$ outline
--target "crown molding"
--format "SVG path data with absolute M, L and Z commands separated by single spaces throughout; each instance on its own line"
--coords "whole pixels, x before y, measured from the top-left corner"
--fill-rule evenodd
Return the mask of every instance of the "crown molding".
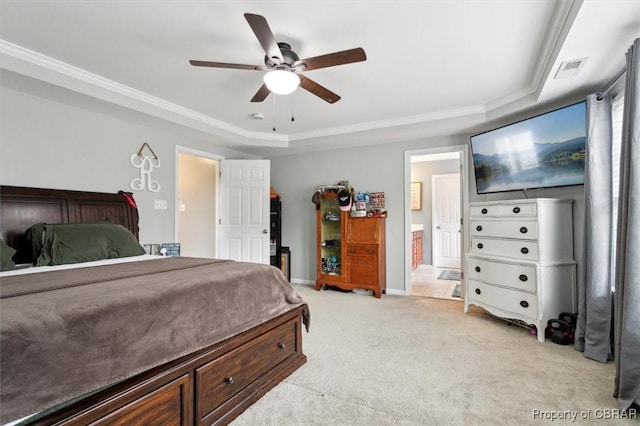
M 426 123 L 460 117 L 485 113 L 485 106 L 480 105 L 393 119 L 287 135 L 262 132 L 251 132 L 138 90 L 7 41 L 0 39 L 0 67 L 90 96 L 205 132 L 247 146 L 259 146 L 281 148 L 288 148 L 290 142 L 325 137 Z
M 228 138 L 240 144 L 258 146 L 288 147 L 289 138 L 285 135 L 254 132 L 247 131 L 211 117 L 95 74 L 4 40 L 0 39 L 0 67 L 12 71 L 100 99 L 133 109 L 154 116 L 203 131 L 218 136 Z
M 541 49 L 528 86 L 483 104 L 417 115 L 307 132 L 288 134 L 279 134 L 249 131 L 122 84 L 4 40 L 0 39 L 0 67 L 99 99 L 213 135 L 224 141 L 246 146 L 288 148 L 291 142 L 333 137 L 377 130 L 419 125 L 472 116 L 489 116 L 501 110 L 521 107 L 523 101 L 534 102 L 540 94 L 548 75 L 584 0 L 559 0 L 555 7 L 547 36 Z
M 536 93 L 536 99 L 538 99 L 559 54 L 566 40 L 568 34 L 585 0 L 564 0 L 557 3 L 553 15 L 551 24 L 543 45 L 536 68 L 532 77 L 531 87 L 532 93 Z
M 441 111 L 387 120 L 384 120 L 348 126 L 339 127 L 311 132 L 304 132 L 290 135 L 290 141 L 297 141 L 325 137 L 383 129 L 407 126 L 432 122 L 480 114 L 485 114 L 486 110 L 484 106 L 479 105 L 468 107 Z

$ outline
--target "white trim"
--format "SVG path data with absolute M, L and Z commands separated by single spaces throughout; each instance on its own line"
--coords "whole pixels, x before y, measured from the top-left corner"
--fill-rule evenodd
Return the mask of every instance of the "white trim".
M 469 199 L 469 169 L 467 165 L 469 160 L 469 149 L 468 145 L 456 145 L 451 146 L 426 149 L 408 150 L 404 152 L 404 218 L 405 223 L 404 232 L 404 248 L 405 258 L 404 267 L 405 271 L 404 286 L 404 292 L 397 290 L 395 292 L 408 296 L 411 295 L 411 222 L 410 195 L 411 169 L 411 156 L 424 155 L 439 154 L 447 152 L 460 152 L 461 176 L 461 194 L 462 198 L 461 207 L 461 218 L 463 218 L 463 222 L 461 238 L 461 256 L 468 251 L 468 224 L 465 215 L 465 210 L 468 205 Z M 465 263 L 463 258 L 461 258 L 461 273 L 465 271 Z M 466 288 L 463 281 L 463 288 Z M 386 293 L 390 293 L 388 289 Z
M 293 284 L 301 284 L 313 286 L 315 287 L 315 281 L 311 280 L 302 279 L 294 278 L 293 278 L 289 281 Z
M 289 141 L 297 141 L 344 134 L 353 133 L 411 125 L 462 117 L 477 115 L 486 113 L 485 107 L 481 105 L 449 110 L 395 119 L 372 122 L 315 131 L 305 132 L 290 135 Z

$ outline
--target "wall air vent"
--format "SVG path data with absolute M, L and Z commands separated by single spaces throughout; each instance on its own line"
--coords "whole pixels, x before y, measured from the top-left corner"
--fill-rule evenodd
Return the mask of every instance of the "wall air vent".
M 586 62 L 588 58 L 583 58 L 579 59 L 567 61 L 561 63 L 555 75 L 554 79 L 573 77 L 577 75 L 582 68 Z

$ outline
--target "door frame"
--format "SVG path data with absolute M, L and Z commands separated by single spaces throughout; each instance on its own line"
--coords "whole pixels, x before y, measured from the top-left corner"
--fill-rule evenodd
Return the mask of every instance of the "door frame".
M 404 283 L 404 294 L 410 296 L 412 291 L 411 278 L 411 202 L 410 186 L 411 182 L 411 157 L 421 155 L 431 155 L 447 153 L 460 153 L 461 193 L 461 217 L 463 220 L 461 238 L 461 271 L 463 275 L 463 289 L 466 278 L 465 270 L 464 253 L 468 253 L 468 225 L 465 215 L 465 210 L 468 206 L 469 198 L 469 149 L 468 145 L 457 145 L 444 147 L 419 149 L 415 150 L 408 150 L 404 152 L 404 220 L 405 224 L 404 229 L 405 274 Z
M 174 204 L 175 208 L 174 215 L 174 241 L 178 242 L 179 234 L 179 160 L 179 154 L 186 154 L 194 156 L 218 161 L 217 169 L 220 170 L 220 161 L 224 160 L 224 156 L 219 155 L 182 146 L 176 144 L 175 149 L 174 162 Z M 214 218 L 213 218 L 215 229 L 215 243 L 214 253 L 217 258 L 219 254 L 219 237 L 220 200 L 219 181 L 219 176 L 216 180 L 214 187 L 215 194 L 214 195 L 216 205 Z

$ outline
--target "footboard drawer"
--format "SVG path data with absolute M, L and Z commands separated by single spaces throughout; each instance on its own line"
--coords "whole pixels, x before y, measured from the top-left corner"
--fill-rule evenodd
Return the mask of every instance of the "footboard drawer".
M 196 412 L 199 419 L 204 419 L 225 402 L 248 387 L 255 381 L 292 355 L 296 352 L 297 321 L 289 321 L 280 325 L 272 332 L 260 336 L 242 345 L 222 356 L 196 369 Z
M 190 394 L 185 388 L 191 385 L 188 374 L 180 378 L 102 418 L 91 424 L 94 425 L 147 425 L 152 423 L 177 426 L 186 425 L 191 422 L 192 410 L 190 403 Z

